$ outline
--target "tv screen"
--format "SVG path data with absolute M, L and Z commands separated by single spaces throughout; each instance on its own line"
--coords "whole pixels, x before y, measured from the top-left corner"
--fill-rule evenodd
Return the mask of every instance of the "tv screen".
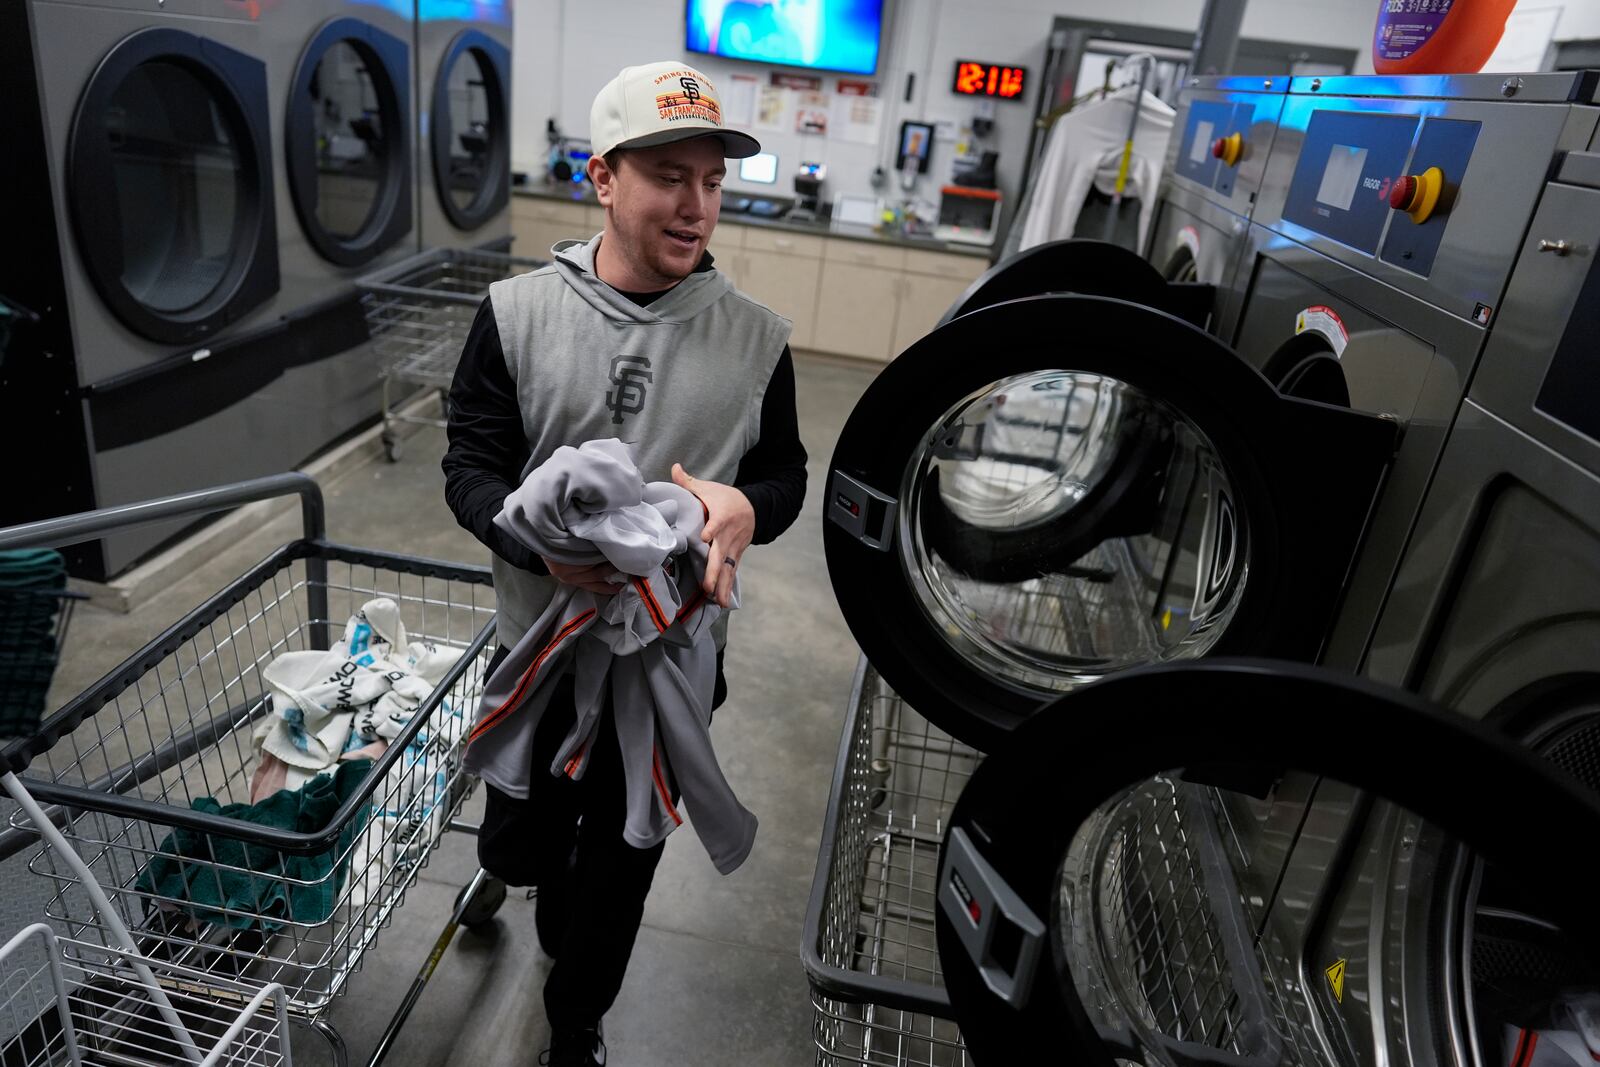
M 689 50 L 728 58 L 861 74 L 875 74 L 880 44 L 884 0 L 686 0 L 686 46 Z

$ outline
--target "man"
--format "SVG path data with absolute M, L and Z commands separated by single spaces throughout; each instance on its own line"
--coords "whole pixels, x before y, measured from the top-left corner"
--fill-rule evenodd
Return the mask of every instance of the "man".
M 719 98 L 710 79 L 678 61 L 626 68 L 596 96 L 591 111 L 592 156 L 587 171 L 607 218 L 600 236 L 556 245 L 551 266 L 494 285 L 477 313 L 451 390 L 445 497 L 459 521 L 493 551 L 501 656 L 520 639 L 562 583 L 601 593 L 615 592 L 608 566 L 572 567 L 538 558 L 492 524 L 507 494 L 558 447 L 613 436 L 630 443 L 646 480 L 671 479 L 696 494 L 708 510 L 703 538 L 710 543 L 705 588 L 724 608 L 746 547 L 772 541 L 794 521 L 804 497 L 806 453 L 798 437 L 789 322 L 734 290 L 705 249 L 718 218 L 725 160 L 759 152 L 755 139 L 723 127 Z M 606 1062 L 599 1024 L 618 994 L 662 846 L 636 850 L 622 839 L 625 796 L 614 725 L 607 707 L 588 768 L 578 782 L 545 773 L 574 718 L 570 677 L 560 680 L 534 738 L 531 782 L 486 783 L 487 805 L 478 851 L 486 869 L 513 884 L 537 884 L 536 925 L 541 945 L 556 960 L 543 993 L 553 1041 L 542 1063 L 583 1065 Z M 727 693 L 721 670 L 726 616 L 718 631 L 716 707 Z

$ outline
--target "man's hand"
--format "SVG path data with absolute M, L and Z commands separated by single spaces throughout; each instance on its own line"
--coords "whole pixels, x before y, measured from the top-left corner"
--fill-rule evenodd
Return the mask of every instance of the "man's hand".
M 755 514 L 749 499 L 736 487 L 691 477 L 679 463 L 672 467 L 673 482 L 698 497 L 706 507 L 708 515 L 701 537 L 710 544 L 703 589 L 725 610 L 730 604 L 733 581 L 739 561 L 752 540 L 755 527 Z
M 623 586 L 608 581 L 609 576 L 616 572 L 616 568 L 607 561 L 590 565 L 570 565 L 557 562 L 541 556 L 549 571 L 551 576 L 560 582 L 603 595 L 616 594 Z

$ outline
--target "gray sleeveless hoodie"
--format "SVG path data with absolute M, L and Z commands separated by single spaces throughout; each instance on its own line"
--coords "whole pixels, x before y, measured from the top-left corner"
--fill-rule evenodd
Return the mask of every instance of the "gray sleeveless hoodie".
M 594 274 L 594 258 L 603 234 L 588 240 L 557 243 L 550 266 L 491 285 L 490 296 L 508 369 L 515 384 L 531 456 L 522 476 L 546 461 L 560 447 L 613 436 L 631 444 L 638 469 L 646 481 L 670 481 L 672 464 L 679 461 L 694 477 L 731 484 L 743 455 L 759 440 L 761 403 L 793 324 L 734 289 L 727 277 L 715 269 L 694 274 L 643 309 Z M 492 561 L 499 612 L 498 642 L 513 647 L 551 601 L 557 582 L 515 567 L 495 556 Z M 715 630 L 719 648 L 725 641 L 726 615 Z

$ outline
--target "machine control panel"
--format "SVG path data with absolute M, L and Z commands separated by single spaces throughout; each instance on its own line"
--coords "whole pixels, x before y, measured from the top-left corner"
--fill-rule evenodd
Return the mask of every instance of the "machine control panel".
M 1230 102 L 1195 100 L 1190 107 L 1175 167 L 1177 175 L 1209 188 L 1214 185 L 1219 167 L 1217 157 L 1212 154 L 1212 144 L 1219 137 L 1227 133 L 1233 124 L 1236 105 Z
M 1428 118 L 1423 123 L 1408 173 L 1397 179 L 1390 191 L 1390 206 L 1396 214 L 1384 242 L 1381 258 L 1388 263 L 1425 276 L 1429 275 L 1481 128 L 1480 122 L 1454 119 Z
M 1212 189 L 1224 197 L 1233 197 L 1238 166 L 1246 157 L 1257 107 L 1253 101 L 1237 102 L 1198 100 L 1190 106 L 1175 168 L 1178 175 Z
M 1413 115 L 1317 110 L 1310 119 L 1282 215 L 1287 220 L 1372 256 L 1376 254 L 1390 211 L 1390 195 L 1395 178 L 1402 174 L 1420 118 Z

